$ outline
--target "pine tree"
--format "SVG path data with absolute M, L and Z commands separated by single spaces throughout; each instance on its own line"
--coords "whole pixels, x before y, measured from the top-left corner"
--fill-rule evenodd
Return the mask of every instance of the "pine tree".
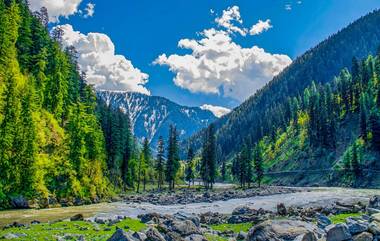
M 374 150 L 379 152 L 380 150 L 380 118 L 378 113 L 379 112 L 374 110 L 374 111 L 371 112 L 369 119 L 369 123 L 372 134 L 372 138 L 371 143 Z
M 179 159 L 179 155 L 178 150 L 179 152 L 178 143 L 178 136 L 177 131 L 174 125 L 171 125 L 169 129 L 169 136 L 167 152 L 168 152 L 167 157 L 166 168 L 165 172 L 166 179 L 169 185 L 169 190 L 174 190 L 175 185 L 175 181 L 177 173 L 180 167 Z
M 194 152 L 192 147 L 190 146 L 188 150 L 187 160 L 186 167 L 185 175 L 185 179 L 188 183 L 188 184 L 190 188 L 191 183 L 194 182 L 195 175 L 194 174 L 194 161 L 193 163 L 194 156 Z
M 254 151 L 254 155 L 253 157 L 255 169 L 256 179 L 256 181 L 259 187 L 261 187 L 262 180 L 264 176 L 263 161 L 262 152 L 260 143 L 258 143 L 255 148 Z
M 211 124 L 207 129 L 206 133 L 205 133 L 203 146 L 202 150 L 201 169 L 201 176 L 205 185 L 206 189 L 212 189 L 215 182 L 216 174 L 216 145 L 215 128 L 214 124 Z
M 160 191 L 163 185 L 164 179 L 165 164 L 164 155 L 165 150 L 163 137 L 161 135 L 159 138 L 157 150 L 157 156 L 156 167 L 156 171 L 158 176 L 157 185 Z

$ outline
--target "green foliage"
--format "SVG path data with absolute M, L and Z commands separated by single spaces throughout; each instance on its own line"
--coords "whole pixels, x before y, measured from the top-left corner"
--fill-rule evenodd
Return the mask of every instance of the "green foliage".
M 237 224 L 223 224 L 211 225 L 211 228 L 214 230 L 222 232 L 229 231 L 233 231 L 234 233 L 238 233 L 241 231 L 248 233 L 246 232 L 248 232 L 251 227 L 252 229 L 253 224 L 251 223 L 241 223 Z
M 95 102 L 93 90 L 84 84 L 84 81 L 77 72 L 76 60 L 67 52 L 62 51 L 59 43 L 49 38 L 47 30 L 38 17 L 31 14 L 25 1 L 0 1 L 0 170 L 0 187 L 0 207 L 6 207 L 9 199 L 16 196 L 22 196 L 28 199 L 46 200 L 50 196 L 58 199 L 71 197 L 94 198 L 109 194 L 108 180 L 103 174 L 105 170 L 105 159 L 104 138 L 98 120 L 95 115 Z
M 133 219 L 127 218 L 116 224 L 109 226 L 106 224 L 97 224 L 88 222 L 80 221 L 71 222 L 69 221 L 58 222 L 49 224 L 35 224 L 30 226 L 30 228 L 20 227 L 22 228 L 12 228 L 0 231 L 0 237 L 8 233 L 22 233 L 27 235 L 26 240 L 36 240 L 40 241 L 49 240 L 55 240 L 59 236 L 63 237 L 66 234 L 70 234 L 73 238 L 69 240 L 77 240 L 79 236 L 83 236 L 87 240 L 100 240 L 104 241 L 111 237 L 114 232 L 115 232 L 117 227 L 124 229 L 126 231 L 141 231 L 146 228 L 146 225 L 140 222 L 140 220 Z M 124 227 L 130 227 L 127 229 Z
M 362 213 L 346 213 L 342 214 L 339 214 L 330 216 L 329 218 L 332 222 L 334 224 L 345 223 L 347 218 L 350 218 L 359 217 L 363 215 Z
M 211 124 L 207 129 L 206 136 L 205 134 L 204 141 L 202 150 L 201 161 L 201 165 L 200 174 L 202 178 L 204 184 L 207 189 L 210 188 L 212 189 L 215 182 L 217 172 L 216 171 L 216 145 L 215 128 L 214 124 Z

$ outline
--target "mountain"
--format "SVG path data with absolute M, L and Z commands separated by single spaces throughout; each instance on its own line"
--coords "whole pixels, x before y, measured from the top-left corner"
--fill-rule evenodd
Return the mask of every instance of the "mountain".
M 146 137 L 148 138 L 152 146 L 155 147 L 159 137 L 162 136 L 166 139 L 168 135 L 170 125 L 175 124 L 182 140 L 189 137 L 196 132 L 205 127 L 217 119 L 217 118 L 211 111 L 197 107 L 188 107 L 179 105 L 165 98 L 156 96 L 149 96 L 144 94 L 132 92 L 98 91 L 97 94 L 98 98 L 113 108 L 122 109 L 125 113 L 129 113 L 132 128 L 136 137 L 141 140 Z
M 306 87 L 314 81 L 318 84 L 332 81 L 334 76 L 339 74 L 340 70 L 346 67 L 350 69 L 353 57 L 363 58 L 371 54 L 375 53 L 380 43 L 380 11 L 376 10 L 361 18 L 319 44 L 302 55 L 293 61 L 294 62 L 264 87 L 243 103 L 229 114 L 216 121 L 218 147 L 222 152 L 222 160 L 225 160 L 233 156 L 241 147 L 246 140 L 254 144 L 263 137 L 269 135 L 275 135 L 278 128 L 285 128 L 290 120 L 287 116 L 275 111 L 281 108 L 282 105 L 286 105 L 287 100 L 302 94 Z M 203 132 L 198 132 L 186 141 L 185 147 L 190 144 L 199 149 L 201 146 Z M 284 110 L 288 111 L 285 107 Z

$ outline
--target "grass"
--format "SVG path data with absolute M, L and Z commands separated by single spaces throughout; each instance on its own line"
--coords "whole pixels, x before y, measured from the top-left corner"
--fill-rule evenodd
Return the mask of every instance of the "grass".
M 216 235 L 210 234 L 206 234 L 205 236 L 208 241 L 227 241 L 228 239 L 224 237 L 221 237 Z
M 121 228 L 127 231 L 140 231 L 146 228 L 146 225 L 140 222 L 140 220 L 135 219 L 127 218 L 116 224 L 111 226 L 104 224 L 98 224 L 89 222 L 81 221 L 77 221 L 73 222 L 67 221 L 59 222 L 51 224 L 36 224 L 29 227 L 16 228 L 12 228 L 0 231 L 0 238 L 4 235 L 8 233 L 19 234 L 25 234 L 28 236 L 18 239 L 13 240 L 34 240 L 39 241 L 52 240 L 56 240 L 58 236 L 71 235 L 69 236 L 73 237 L 65 240 L 77 240 L 80 235 L 84 236 L 85 240 L 100 241 L 107 240 L 115 232 L 117 227 Z
M 211 225 L 211 227 L 213 230 L 222 232 L 225 231 L 233 231 L 234 233 L 238 233 L 241 231 L 246 232 L 250 231 L 248 230 L 254 225 L 251 223 L 242 223 L 238 224 L 223 224 Z
M 329 217 L 333 224 L 343 223 L 345 222 L 347 218 L 352 217 L 358 217 L 362 215 L 364 213 L 349 213 L 345 214 L 341 214 L 335 215 Z

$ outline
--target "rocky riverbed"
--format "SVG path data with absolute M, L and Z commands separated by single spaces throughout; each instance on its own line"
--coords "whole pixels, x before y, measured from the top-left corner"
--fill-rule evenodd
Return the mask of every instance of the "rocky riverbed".
M 0 233 L 0 237 L 22 240 L 30 240 L 31 230 L 37 229 L 42 234 L 45 229 L 56 239 L 63 240 L 106 240 L 115 235 L 113 240 L 225 240 L 231 239 L 264 240 L 347 240 L 345 239 L 335 239 L 327 238 L 330 233 L 340 232 L 351 240 L 375 240 L 380 233 L 376 233 L 379 223 L 380 198 L 376 199 L 370 203 L 369 199 L 380 192 L 376 190 L 346 189 L 338 188 L 300 188 L 286 192 L 281 189 L 282 194 L 259 194 L 241 198 L 223 199 L 228 192 L 232 193 L 232 190 L 224 190 L 207 201 L 184 204 L 179 201 L 173 204 L 143 202 L 151 199 L 160 200 L 160 194 L 152 194 L 141 197 L 132 197 L 126 201 L 85 206 L 54 209 L 14 211 L 0 212 L 0 219 L 2 223 L 16 221 Z M 134 229 L 127 228 L 130 224 L 130 218 L 134 218 L 144 226 Z M 333 221 L 337 215 L 346 215 L 342 224 L 336 225 Z M 53 222 L 53 220 L 70 218 L 74 221 Z M 359 227 L 361 231 L 352 231 L 349 227 Z M 206 194 L 198 199 L 209 198 L 213 195 Z M 57 218 L 53 214 L 65 213 Z M 259 190 L 250 190 L 246 193 L 253 193 Z M 194 193 L 188 196 L 196 196 L 200 193 Z M 39 224 L 39 222 L 49 222 L 49 224 Z M 344 220 L 352 215 L 352 219 Z M 126 235 L 126 239 L 118 238 Z

